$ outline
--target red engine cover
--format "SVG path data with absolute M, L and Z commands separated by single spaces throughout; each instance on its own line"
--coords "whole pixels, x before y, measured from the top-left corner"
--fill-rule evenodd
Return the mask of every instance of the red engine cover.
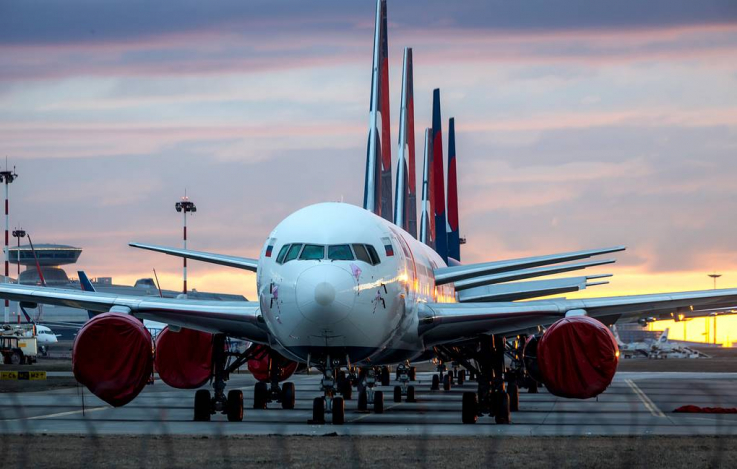
M 248 369 L 257 380 L 264 382 L 270 381 L 268 347 L 261 345 L 254 345 L 257 358 L 248 360 Z M 289 378 L 295 371 L 298 364 L 276 354 L 278 357 L 276 360 L 281 368 L 281 372 L 279 376 L 279 382 L 283 381 Z
M 117 313 L 104 313 L 93 318 L 81 328 L 73 344 L 72 356 L 73 372 L 76 380 L 87 387 L 91 392 L 104 401 L 115 407 L 123 406 L 136 397 L 145 386 L 152 373 L 153 359 L 151 336 L 140 320 L 129 315 Z
M 617 368 L 619 353 L 616 341 L 610 330 L 600 322 L 585 315 L 561 319 L 548 328 L 540 340 L 537 351 L 537 357 L 544 384 L 551 393 L 559 397 L 586 399 L 599 395 L 610 385 Z
M 185 328 L 175 332 L 166 327 L 158 335 L 156 341 L 155 367 L 161 379 L 170 386 L 182 389 L 191 389 L 200 387 L 210 378 L 212 370 L 212 334 Z

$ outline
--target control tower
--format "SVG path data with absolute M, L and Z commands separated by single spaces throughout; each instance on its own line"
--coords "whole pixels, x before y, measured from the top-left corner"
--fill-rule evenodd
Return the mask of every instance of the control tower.
M 40 244 L 35 246 L 36 256 L 35 258 L 30 245 L 9 248 L 9 262 L 25 266 L 25 270 L 20 273 L 18 284 L 36 285 L 41 283 L 36 264 L 36 257 L 46 283 L 49 286 L 69 285 L 70 281 L 66 272 L 58 266 L 76 263 L 82 252 L 82 248 L 56 244 Z

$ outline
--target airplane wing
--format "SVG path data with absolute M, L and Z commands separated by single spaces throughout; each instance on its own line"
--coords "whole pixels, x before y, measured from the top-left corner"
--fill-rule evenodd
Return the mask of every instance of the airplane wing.
M 673 319 L 681 313 L 688 313 L 689 317 L 696 317 L 702 309 L 705 316 L 711 314 L 709 310 L 737 305 L 737 289 L 714 290 L 572 300 L 556 299 L 509 303 L 500 302 L 486 303 L 428 303 L 420 305 L 420 330 L 426 346 L 455 342 L 487 333 L 500 334 L 516 334 L 525 332 L 540 325 L 547 326 L 567 315 L 587 315 L 610 325 L 622 318 L 654 317 L 658 319 Z
M 104 312 L 112 311 L 130 314 L 140 319 L 154 320 L 171 325 L 213 333 L 220 333 L 258 343 L 268 343 L 268 332 L 264 324 L 260 319 L 260 308 L 258 302 L 194 300 L 140 296 L 119 295 L 103 293 L 10 284 L 0 284 L 0 298 L 22 302 L 32 307 L 39 303 L 44 304 L 61 305 L 81 309 Z
M 257 271 L 258 264 L 258 260 L 254 259 L 232 256 L 196 251 L 165 247 L 138 243 L 129 243 L 129 246 L 137 248 L 149 250 L 166 254 L 205 262 L 215 264 L 242 269 L 255 272 Z

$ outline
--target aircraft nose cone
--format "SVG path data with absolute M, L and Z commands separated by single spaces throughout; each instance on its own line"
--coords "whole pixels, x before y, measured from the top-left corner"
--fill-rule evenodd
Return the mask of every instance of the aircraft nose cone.
M 310 268 L 301 273 L 296 282 L 296 297 L 298 306 L 303 316 L 307 319 L 323 326 L 328 326 L 341 320 L 349 315 L 353 307 L 355 299 L 355 280 L 349 272 L 337 266 L 321 264 Z
M 328 306 L 333 303 L 336 293 L 335 289 L 332 284 L 326 282 L 322 282 L 315 287 L 315 302 L 322 306 Z

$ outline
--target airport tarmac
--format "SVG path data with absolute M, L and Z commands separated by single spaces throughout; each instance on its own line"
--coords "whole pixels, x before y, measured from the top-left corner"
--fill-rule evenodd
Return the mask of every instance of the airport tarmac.
M 393 403 L 390 386 L 385 389 L 385 414 L 358 413 L 355 399 L 346 402 L 346 425 L 309 425 L 312 414 L 312 399 L 319 395 L 319 375 L 293 375 L 297 391 L 297 401 L 295 410 L 283 410 L 273 403 L 268 410 L 252 410 L 254 380 L 250 374 L 232 375 L 227 389 L 243 389 L 246 406 L 243 422 L 228 422 L 224 415 L 216 414 L 211 422 L 192 422 L 194 390 L 179 390 L 171 388 L 159 381 L 148 387 L 131 403 L 121 408 L 112 408 L 81 387 L 28 393 L 0 393 L 0 433 L 163 435 L 415 435 L 438 436 L 517 435 L 558 436 L 737 435 L 737 414 L 673 414 L 675 408 L 688 404 L 713 407 L 737 407 L 737 373 L 619 373 L 607 391 L 596 399 L 582 401 L 557 398 L 543 390 L 537 394 L 520 393 L 520 412 L 513 412 L 511 425 L 496 425 L 490 417 L 484 416 L 474 425 L 461 425 L 461 392 L 475 389 L 475 383 L 456 386 L 450 391 L 429 391 L 431 373 L 418 373 L 417 403 Z

